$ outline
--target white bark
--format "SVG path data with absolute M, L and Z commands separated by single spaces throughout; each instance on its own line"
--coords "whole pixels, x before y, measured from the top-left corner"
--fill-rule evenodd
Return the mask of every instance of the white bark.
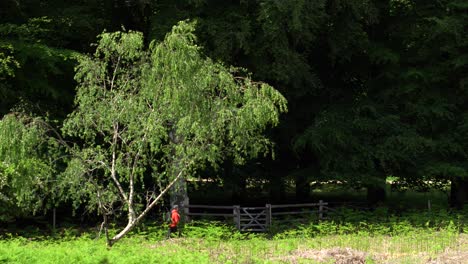
M 129 201 L 127 196 L 116 176 L 116 147 L 118 135 L 118 125 L 114 123 L 114 131 L 113 140 L 112 145 L 113 143 L 111 166 L 111 177 L 114 183 L 118 189 L 119 191 L 120 196 L 121 196 L 125 203 L 129 204 Z
M 112 238 L 113 239 L 108 240 L 108 246 L 110 246 L 119 240 L 124 236 L 143 219 L 146 215 L 157 203 L 168 190 L 176 183 L 179 178 L 181 178 L 183 172 L 185 168 L 186 168 L 190 165 L 187 165 L 186 167 L 182 169 L 179 173 L 166 187 L 146 208 L 146 209 L 135 218 L 134 219 L 130 219 L 125 228 Z

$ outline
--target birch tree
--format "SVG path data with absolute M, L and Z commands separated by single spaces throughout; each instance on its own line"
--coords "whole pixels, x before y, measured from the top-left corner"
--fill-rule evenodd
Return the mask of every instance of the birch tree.
M 81 141 L 70 149 L 74 157 L 64 176 L 77 185 L 75 194 L 90 201 L 103 216 L 103 224 L 109 247 L 126 234 L 155 206 L 174 183 L 183 179 L 188 171 L 207 163 L 215 165 L 229 152 L 239 164 L 247 158 L 267 153 L 272 144 L 262 133 L 267 128 L 278 124 L 280 113 L 286 111 L 286 101 L 280 93 L 265 83 L 252 81 L 248 74 L 241 70 L 225 66 L 201 55 L 195 40 L 193 23 L 179 22 L 161 43 L 152 42 L 145 51 L 142 34 L 137 32 L 101 33 L 94 55 L 80 58 L 75 77 L 78 85 L 75 101 L 76 109 L 68 116 L 63 128 L 65 134 Z M 119 206 L 127 215 L 127 225 L 113 237 L 108 236 L 107 229 L 110 214 Z M 150 174 L 160 193 L 143 198 L 148 189 L 144 185 L 143 176 Z
M 57 165 L 56 161 L 60 155 L 60 149 L 56 141 L 48 137 L 49 128 L 41 118 L 29 116 L 23 113 L 16 112 L 4 116 L 0 120 L 0 221 L 10 220 L 19 216 L 34 215 L 39 212 L 44 211 L 58 204 L 61 200 L 61 190 L 58 186 L 57 181 Z

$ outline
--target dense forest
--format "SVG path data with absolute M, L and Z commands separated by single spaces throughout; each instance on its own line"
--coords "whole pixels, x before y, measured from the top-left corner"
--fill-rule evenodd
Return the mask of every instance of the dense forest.
M 138 214 L 156 198 L 147 192 L 161 193 L 174 177 L 186 170 L 193 178 L 221 182 L 230 204 L 247 203 L 243 198 L 249 184 L 258 182 L 273 204 L 283 201 L 292 182 L 297 202 L 310 201 L 312 183 L 335 182 L 357 189 L 366 188 L 368 201 L 375 204 L 385 200 L 385 185 L 387 177 L 393 177 L 401 188 L 420 190 L 449 188 L 449 205 L 461 209 L 468 199 L 468 2 L 464 0 L 287 0 L 239 0 L 235 1 L 197 0 L 1 0 L 0 8 L 0 221 L 69 206 L 106 215 L 123 204 L 128 212 L 129 224 L 139 220 Z M 186 188 L 182 178 L 176 177 L 180 188 Z

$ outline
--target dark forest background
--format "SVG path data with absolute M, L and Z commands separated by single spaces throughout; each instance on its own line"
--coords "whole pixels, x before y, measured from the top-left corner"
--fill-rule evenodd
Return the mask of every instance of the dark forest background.
M 196 22 L 196 35 L 205 55 L 225 64 L 242 67 L 253 73 L 253 78 L 269 83 L 288 99 L 288 112 L 282 115 L 280 125 L 266 132 L 274 143 L 274 160 L 269 157 L 251 160 L 242 166 L 235 165 L 228 156 L 218 170 L 208 169 L 199 172 L 198 176 L 221 186 L 226 204 L 248 203 L 246 193 L 249 188 L 272 203 L 280 203 L 288 199 L 303 202 L 312 200 L 311 192 L 324 183 L 337 184 L 357 190 L 366 189 L 368 203 L 374 204 L 385 201 L 385 181 L 391 176 L 400 188 L 416 190 L 442 189 L 448 192 L 450 206 L 462 208 L 468 198 L 468 2 L 464 0 L 313 0 L 236 0 L 11 0 L 0 0 L 0 117 L 20 110 L 47 117 L 57 128 L 73 109 L 76 84 L 74 80 L 75 53 L 93 53 L 96 36 L 104 31 L 131 30 L 143 32 L 146 43 L 163 38 L 178 21 L 188 19 Z M 200 182 L 194 189 L 204 189 Z

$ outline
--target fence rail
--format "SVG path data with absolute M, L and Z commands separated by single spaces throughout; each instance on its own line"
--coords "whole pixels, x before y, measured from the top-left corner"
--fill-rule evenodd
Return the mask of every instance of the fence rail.
M 274 216 L 297 215 L 310 215 L 317 214 L 319 219 L 324 219 L 324 214 L 331 210 L 326 206 L 329 204 L 320 200 L 319 203 L 289 204 L 275 205 L 267 204 L 263 207 L 243 207 L 239 205 L 227 206 L 197 205 L 185 205 L 185 214 L 187 217 L 194 216 L 207 216 L 228 217 L 232 217 L 237 228 L 242 231 L 259 231 L 263 232 L 268 230 L 272 223 Z M 310 208 L 313 207 L 318 207 L 318 210 L 310 210 L 292 211 L 291 208 Z M 205 212 L 191 212 L 190 209 L 205 209 Z M 278 212 L 273 210 L 283 210 Z M 277 222 L 282 222 L 279 218 Z M 211 212 L 206 212 L 208 210 Z
M 185 206 L 189 208 L 193 208 L 210 209 L 231 209 L 234 207 L 232 206 L 219 206 L 203 205 L 187 205 Z

